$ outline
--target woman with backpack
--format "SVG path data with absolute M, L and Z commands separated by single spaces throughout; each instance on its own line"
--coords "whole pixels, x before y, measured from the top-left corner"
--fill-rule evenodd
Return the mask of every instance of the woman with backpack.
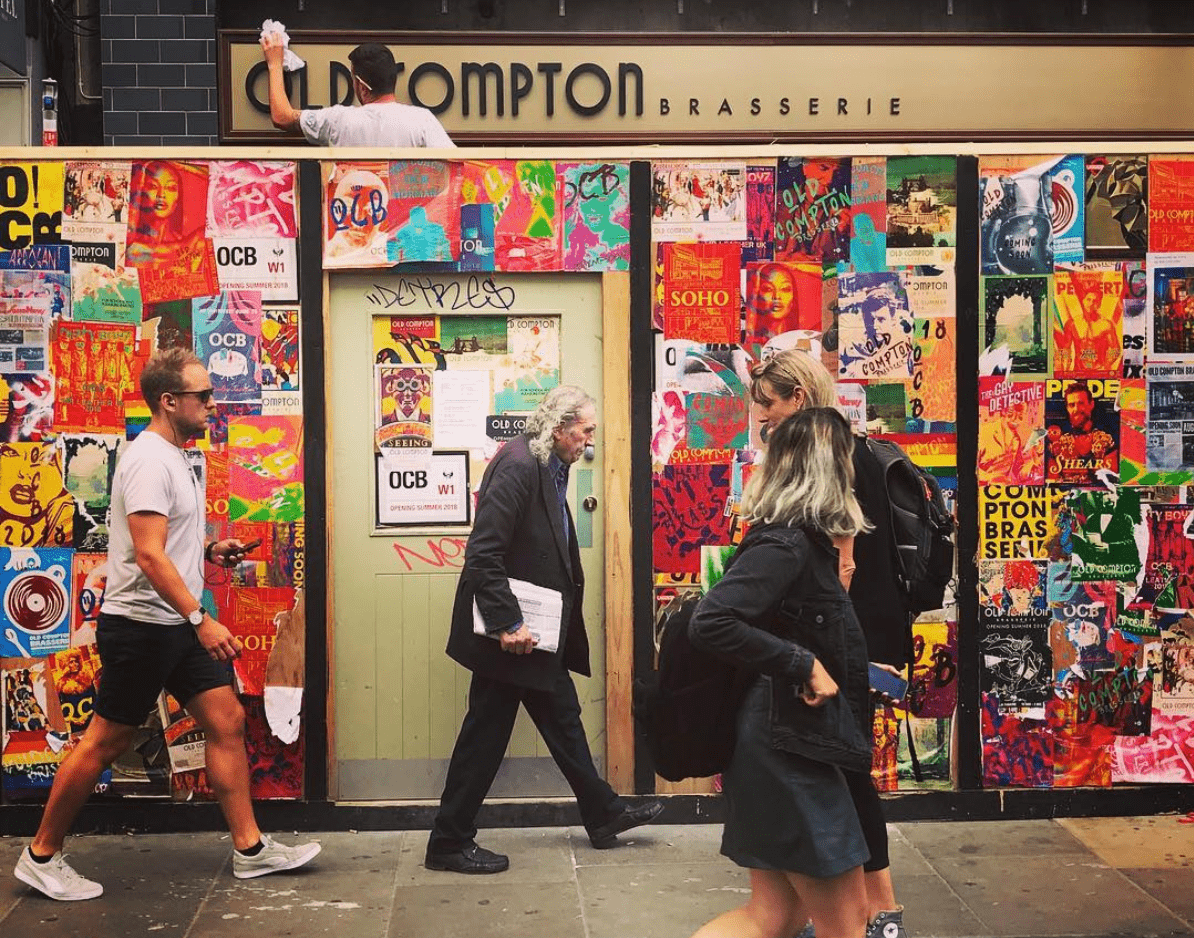
M 869 527 L 853 494 L 852 438 L 848 422 L 832 407 L 812 407 L 791 416 L 770 433 L 766 458 L 754 471 L 743 495 L 742 516 L 751 525 L 721 580 L 704 596 L 689 625 L 691 643 L 756 675 L 739 710 L 735 750 L 722 778 L 727 813 L 721 853 L 750 870 L 752 897 L 744 907 L 726 913 L 704 926 L 693 938 L 751 937 L 792 938 L 810 915 L 820 938 L 863 938 L 867 925 L 867 894 L 862 865 L 870 854 L 843 771 L 867 772 L 871 759 L 866 643 L 849 599 L 839 580 L 835 538 L 851 537 Z
M 894 673 L 905 668 L 911 656 L 911 636 L 905 598 L 891 554 L 890 510 L 881 467 L 861 436 L 853 437 L 854 494 L 872 528 L 858 535 L 851 545 L 839 543 L 843 578 L 864 634 L 869 658 Z M 834 380 L 817 358 L 794 348 L 755 365 L 751 372 L 752 415 L 766 444 L 774 430 L 790 417 L 809 407 L 834 407 L 837 401 Z M 867 938 L 908 938 L 902 922 L 903 907 L 896 902 L 890 869 L 887 829 L 880 797 L 871 777 L 869 764 L 864 771 L 844 773 L 871 856 L 864 865 L 868 912 Z M 797 938 L 813 938 L 811 925 L 793 930 Z M 849 578 L 855 566 L 861 572 L 855 588 Z M 873 704 L 865 711 L 869 728 L 873 723 Z

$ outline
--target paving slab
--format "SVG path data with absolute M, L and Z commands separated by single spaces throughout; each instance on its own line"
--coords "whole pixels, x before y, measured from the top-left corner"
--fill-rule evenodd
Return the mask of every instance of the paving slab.
M 288 843 L 319 841 L 324 849 L 307 867 L 243 881 L 233 877 L 230 863 L 220 870 L 188 933 L 187 938 L 282 934 L 305 935 L 328 934 L 351 935 L 363 938 L 385 938 L 393 901 L 402 834 L 369 832 L 354 834 L 339 833 L 278 835 Z
M 577 878 L 590 938 L 689 938 L 701 925 L 728 910 L 744 904 L 750 895 L 748 874 L 723 858 L 713 862 L 696 862 L 608 865 L 577 868 Z
M 1185 923 L 1127 879 L 1088 853 L 1076 854 L 1042 852 L 1035 856 L 969 856 L 958 859 L 933 859 L 933 865 L 942 878 L 984 925 L 983 935 L 1002 936 L 1086 935 L 1106 932 L 1134 936 L 1187 934 Z
M 1085 854 L 1087 850 L 1083 843 L 1052 820 L 1031 821 L 926 822 L 899 825 L 906 840 L 924 855 L 936 859 L 958 859 L 969 856 L 1032 856 L 1047 852 L 1052 855 L 1063 854 Z
M 3 871 L 4 890 L 16 889 L 18 900 L 1 922 L 6 935 L 50 934 L 44 929 L 52 927 L 54 938 L 90 938 L 148 933 L 155 936 L 184 936 L 220 869 L 230 862 L 231 846 L 226 834 L 193 834 L 143 835 L 69 838 L 66 845 L 67 860 L 84 876 L 102 882 L 105 892 L 99 899 L 82 902 L 54 902 L 11 877 L 11 869 Z
M 387 934 L 393 938 L 560 938 L 588 938 L 581 906 L 574 886 L 553 882 L 526 882 L 512 877 L 499 882 L 500 873 L 489 876 L 455 876 L 456 881 L 445 885 L 405 885 L 396 891 Z M 355 934 L 338 931 L 334 934 Z
M 1185 816 L 1167 815 L 1147 817 L 1080 818 L 1058 819 L 1057 824 L 1070 833 L 1111 867 L 1118 868 L 1194 867 L 1194 824 L 1179 822 Z
M 990 933 L 983 921 L 968 907 L 963 899 L 933 870 L 926 874 L 909 874 L 904 867 L 893 861 L 893 880 L 898 901 L 905 906 L 904 924 L 910 938 L 960 938 Z
M 1165 907 L 1172 913 L 1186 922 L 1190 930 L 1190 934 L 1194 935 L 1194 868 L 1186 867 L 1170 869 L 1121 869 L 1119 872 Z

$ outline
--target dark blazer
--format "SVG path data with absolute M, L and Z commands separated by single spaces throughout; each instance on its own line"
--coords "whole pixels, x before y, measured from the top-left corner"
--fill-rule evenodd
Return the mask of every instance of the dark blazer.
M 590 676 L 589 647 L 582 612 L 584 578 L 575 536 L 565 536 L 555 482 L 547 467 L 540 464 L 530 451 L 525 434 L 505 444 L 487 467 L 480 486 L 473 530 L 467 544 L 464 566 L 456 592 L 447 654 L 461 665 L 484 677 L 544 691 L 554 688 L 561 667 Z M 526 656 L 503 652 L 497 639 L 474 634 L 472 609 L 474 598 L 489 631 L 500 631 L 521 621 L 521 614 L 507 581 L 511 576 L 563 593 L 563 618 L 558 652 L 552 653 L 536 650 Z M 569 531 L 576 530 L 569 510 Z

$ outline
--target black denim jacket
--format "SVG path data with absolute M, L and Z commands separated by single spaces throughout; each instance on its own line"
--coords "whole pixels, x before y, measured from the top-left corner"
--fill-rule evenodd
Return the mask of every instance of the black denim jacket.
M 692 643 L 712 654 L 770 678 L 772 701 L 770 718 L 772 747 L 855 771 L 869 771 L 871 763 L 871 728 L 865 639 L 850 601 L 838 580 L 837 551 L 823 534 L 785 526 L 759 525 L 751 527 L 722 578 L 701 601 L 689 625 Z M 797 694 L 810 673 L 815 656 L 841 689 L 839 694 L 820 707 L 809 707 Z

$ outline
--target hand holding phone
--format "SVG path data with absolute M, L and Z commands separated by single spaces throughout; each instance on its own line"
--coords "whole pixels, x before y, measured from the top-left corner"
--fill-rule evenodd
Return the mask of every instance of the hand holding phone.
M 241 545 L 241 547 L 237 549 L 237 553 L 245 554 L 261 546 L 263 542 L 262 538 L 257 538 Z
M 869 686 L 876 693 L 893 703 L 902 702 L 908 690 L 908 681 L 902 677 L 889 671 L 873 662 L 868 664 Z

